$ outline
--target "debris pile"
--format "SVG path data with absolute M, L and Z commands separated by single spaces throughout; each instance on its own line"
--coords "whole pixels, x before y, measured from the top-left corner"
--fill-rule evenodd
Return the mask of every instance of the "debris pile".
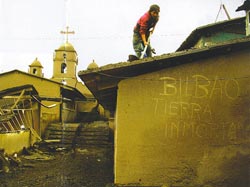
M 17 153 L 12 154 L 14 155 L 10 155 L 6 153 L 5 152 L 3 148 L 1 151 L 0 149 L 0 172 L 8 173 L 12 167 L 17 167 L 21 164 L 21 160 L 18 157 Z

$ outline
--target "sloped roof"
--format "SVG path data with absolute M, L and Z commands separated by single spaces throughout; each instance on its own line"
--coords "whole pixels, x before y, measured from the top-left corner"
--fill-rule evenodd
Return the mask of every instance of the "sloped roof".
M 43 68 L 43 66 L 42 66 L 40 61 L 39 61 L 37 57 L 32 63 L 32 64 L 29 65 L 29 67 L 39 67 Z
M 86 97 L 80 92 L 75 88 L 67 85 L 65 85 L 59 82 L 51 80 L 52 79 L 46 79 L 48 78 L 41 77 L 28 73 L 18 70 L 13 70 L 11 71 L 5 72 L 0 74 L 0 77 L 8 74 L 12 74 L 17 73 L 22 74 L 26 76 L 31 77 L 38 79 L 43 79 L 41 80 L 51 82 L 55 84 L 56 84 L 61 87 L 62 93 L 64 95 L 70 98 L 74 98 L 76 97 L 80 99 L 86 100 Z M 14 86 L 13 88 L 16 86 L 12 85 Z
M 242 38 L 221 44 L 208 47 L 193 49 L 185 50 L 153 57 L 135 61 L 131 62 L 123 62 L 115 64 L 110 64 L 99 68 L 82 71 L 78 71 L 78 75 L 95 97 L 98 101 L 104 108 L 108 110 L 112 113 L 114 113 L 116 109 L 116 102 L 118 83 L 122 80 L 137 76 L 144 74 L 153 72 L 158 71 L 162 69 L 177 66 L 181 64 L 190 63 L 197 60 L 212 57 L 250 48 L 250 38 Z
M 199 27 L 192 31 L 191 33 L 186 39 L 180 46 L 176 51 L 180 51 L 189 49 L 193 47 L 195 47 L 194 46 L 202 36 L 210 36 L 212 33 L 225 32 L 237 34 L 241 34 L 243 38 L 244 36 L 245 38 L 245 17 L 239 17 L 241 18 L 237 18 L 229 20 L 218 22 L 214 23 Z
M 10 88 L 3 90 L 0 91 L 0 98 L 7 95 L 19 95 L 22 90 L 25 90 L 25 95 L 38 95 L 38 93 L 36 89 L 35 89 L 33 85 L 29 84 L 25 84 L 27 85 L 18 86 Z

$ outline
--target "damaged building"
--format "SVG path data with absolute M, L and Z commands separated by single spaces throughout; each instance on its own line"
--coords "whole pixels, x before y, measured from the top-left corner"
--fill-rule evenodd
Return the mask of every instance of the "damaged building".
M 200 27 L 194 30 L 182 44 L 175 53 L 171 53 L 135 61 L 112 64 L 89 70 L 80 71 L 78 75 L 103 107 L 110 112 L 110 123 L 114 123 L 115 140 L 114 183 L 118 186 L 195 186 L 199 185 L 226 186 L 249 186 L 250 149 L 249 145 L 250 141 L 249 109 L 250 97 L 250 57 L 250 38 L 245 35 L 245 17 L 215 23 Z
M 103 109 L 87 88 L 82 83 L 77 80 L 76 74 L 76 70 L 78 63 L 78 57 L 73 45 L 67 41 L 54 51 L 53 75 L 51 79 L 43 77 L 43 66 L 37 58 L 30 64 L 28 73 L 18 70 L 14 70 L 0 74 L 0 79 L 1 83 L 0 88 L 0 121 L 1 125 L 0 140 L 0 148 L 9 154 L 19 152 L 25 147 L 31 146 L 34 142 L 46 139 L 52 139 L 57 142 L 64 141 L 63 133 L 69 128 L 70 133 L 74 128 L 73 135 L 82 122 L 90 122 L 97 120 L 105 119 Z M 74 137 L 71 138 L 69 142 L 70 147 Z M 51 135 L 54 128 L 54 136 Z M 58 135 L 60 130 L 60 138 Z
M 1 105 L 0 114 L 0 123 L 1 127 L 0 129 L 1 133 L 0 138 L 0 147 L 7 153 L 13 153 L 19 151 L 24 147 L 30 147 L 35 141 L 40 140 L 40 136 L 37 134 L 38 130 L 33 124 L 38 124 L 39 108 L 38 103 L 32 101 L 32 95 L 39 95 L 35 89 L 32 85 L 24 85 L 22 86 L 8 89 L 0 91 L 0 107 Z
M 42 66 L 37 58 L 30 66 L 29 72 L 14 70 L 0 74 L 0 148 L 9 154 L 15 153 L 42 139 L 54 143 L 65 141 L 73 148 L 72 143 L 103 145 L 109 144 L 111 126 L 114 134 L 114 186 L 134 187 L 139 186 L 151 187 L 180 186 L 238 186 L 245 187 L 249 186 L 250 149 L 249 145 L 250 141 L 249 109 L 250 99 L 250 75 L 249 68 L 250 40 L 245 31 L 246 18 L 242 17 L 203 26 L 194 30 L 181 45 L 176 52 L 129 62 L 124 62 L 98 67 L 93 61 L 86 70 L 77 73 L 84 84 L 78 81 L 76 75 L 76 67 L 78 63 L 77 54 L 73 46 L 67 41 L 56 50 L 54 56 L 53 77 L 49 79 L 43 77 Z M 94 157 L 94 163 L 101 163 L 100 157 Z M 98 134 L 98 138 L 93 138 L 94 133 Z M 88 163 L 84 166 L 93 166 Z

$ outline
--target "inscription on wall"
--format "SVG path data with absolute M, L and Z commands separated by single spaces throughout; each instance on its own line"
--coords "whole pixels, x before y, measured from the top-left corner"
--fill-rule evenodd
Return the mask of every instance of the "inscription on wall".
M 240 85 L 237 79 L 225 79 L 215 75 L 213 78 L 209 78 L 203 75 L 194 75 L 186 78 L 164 77 L 161 78 L 161 89 L 158 97 L 152 98 L 154 114 L 156 118 L 163 117 L 165 120 L 165 130 L 164 134 L 166 138 L 178 138 L 182 137 L 199 138 L 216 138 L 222 140 L 238 141 L 238 140 L 243 134 L 246 135 L 244 132 L 244 126 L 237 121 L 237 119 L 228 119 L 224 116 L 220 116 L 220 111 L 225 109 L 221 108 L 225 103 L 226 106 L 233 107 L 232 105 L 227 105 L 227 103 L 233 102 L 240 96 Z
M 223 98 L 225 97 L 229 99 L 234 99 L 238 97 L 239 93 L 240 90 L 238 81 L 235 79 L 227 79 L 227 80 L 220 78 L 217 76 L 214 77 L 214 79 L 210 79 L 207 77 L 203 75 L 194 75 L 191 77 L 186 77 L 183 81 L 180 77 L 179 79 L 171 77 L 162 77 L 161 79 L 163 82 L 163 86 L 162 93 L 160 93 L 160 95 L 167 96 L 175 96 L 177 95 L 186 97 L 191 96 L 198 99 L 211 98 L 215 96 L 218 97 Z

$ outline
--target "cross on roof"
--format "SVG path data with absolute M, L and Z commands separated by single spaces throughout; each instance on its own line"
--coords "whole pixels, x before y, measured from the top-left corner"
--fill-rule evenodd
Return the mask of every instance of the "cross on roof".
M 66 42 L 68 42 L 68 34 L 75 34 L 75 32 L 73 31 L 69 31 L 69 26 L 67 26 L 66 29 L 66 31 L 62 31 L 59 33 L 67 35 L 66 36 Z

